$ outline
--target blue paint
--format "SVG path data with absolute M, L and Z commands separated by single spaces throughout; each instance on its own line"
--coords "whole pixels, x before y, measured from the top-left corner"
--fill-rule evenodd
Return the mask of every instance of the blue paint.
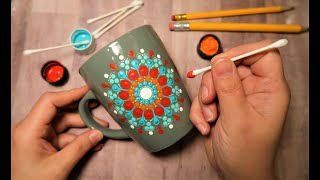
M 84 29 L 76 29 L 71 36 L 71 43 L 77 43 L 82 42 L 86 40 L 88 40 L 91 42 L 87 44 L 75 45 L 74 48 L 77 49 L 82 50 L 87 48 L 91 45 L 92 41 L 92 36 L 90 32 Z

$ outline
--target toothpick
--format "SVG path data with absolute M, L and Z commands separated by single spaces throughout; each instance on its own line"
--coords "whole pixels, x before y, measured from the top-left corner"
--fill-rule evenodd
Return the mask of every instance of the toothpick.
M 254 50 L 250 52 L 240 55 L 236 57 L 231 58 L 232 61 L 236 61 L 243 58 L 259 53 L 264 51 L 276 48 L 282 47 L 288 44 L 288 40 L 286 39 L 281 39 L 271 44 L 256 50 Z M 198 75 L 211 69 L 211 66 L 209 66 L 207 67 L 191 71 L 188 72 L 187 75 L 188 78 L 193 78 Z
M 90 43 L 90 41 L 88 40 L 87 40 L 80 42 L 76 43 L 72 43 L 64 45 L 52 47 L 39 49 L 31 49 L 25 50 L 23 51 L 23 55 L 28 55 L 40 52 L 51 50 L 61 48 L 72 46 L 86 44 Z

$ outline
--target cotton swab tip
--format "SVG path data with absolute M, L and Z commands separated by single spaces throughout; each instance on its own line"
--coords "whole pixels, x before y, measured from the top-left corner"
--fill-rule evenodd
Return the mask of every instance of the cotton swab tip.
M 276 42 L 274 44 L 275 47 L 282 47 L 288 44 L 288 40 L 286 39 L 282 39 L 280 40 L 279 40 Z
M 187 74 L 187 77 L 190 78 L 194 78 L 195 76 L 194 74 L 193 76 L 193 71 L 189 71 Z
M 29 55 L 33 53 L 33 51 L 31 50 L 24 50 L 23 53 L 23 55 Z

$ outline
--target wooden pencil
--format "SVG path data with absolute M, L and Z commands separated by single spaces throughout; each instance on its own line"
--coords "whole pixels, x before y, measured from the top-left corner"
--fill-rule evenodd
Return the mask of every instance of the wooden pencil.
M 188 20 L 197 19 L 213 18 L 220 17 L 233 16 L 248 15 L 257 14 L 272 13 L 276 13 L 285 11 L 293 9 L 293 7 L 272 6 L 271 6 L 266 7 L 248 8 L 241 9 L 223 10 L 219 11 L 207 12 L 189 13 L 183 14 L 172 15 L 171 19 L 174 21 Z
M 308 28 L 298 24 L 269 24 L 247 23 L 241 23 L 221 22 L 172 22 L 174 23 L 169 23 L 169 29 L 172 31 L 231 31 L 252 32 L 264 32 L 285 33 L 299 33 L 308 30 Z

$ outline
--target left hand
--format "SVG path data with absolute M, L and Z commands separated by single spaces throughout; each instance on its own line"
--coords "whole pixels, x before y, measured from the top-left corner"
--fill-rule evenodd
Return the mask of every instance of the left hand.
M 89 130 L 79 135 L 64 132 L 69 128 L 77 127 L 78 128 L 86 126 L 80 117 L 78 113 L 59 113 L 59 110 L 76 105 L 75 102 L 83 97 L 88 90 L 87 86 L 84 87 L 61 92 L 50 92 L 44 93 L 36 103 L 26 118 L 14 126 L 12 130 L 11 149 L 11 171 L 12 179 L 66 179 L 73 168 L 82 157 L 91 149 L 96 145 L 96 150 L 102 149 L 102 144 L 97 146 L 98 142 L 102 140 L 103 134 L 97 130 Z M 96 118 L 97 122 L 106 127 L 109 126 L 107 122 Z

